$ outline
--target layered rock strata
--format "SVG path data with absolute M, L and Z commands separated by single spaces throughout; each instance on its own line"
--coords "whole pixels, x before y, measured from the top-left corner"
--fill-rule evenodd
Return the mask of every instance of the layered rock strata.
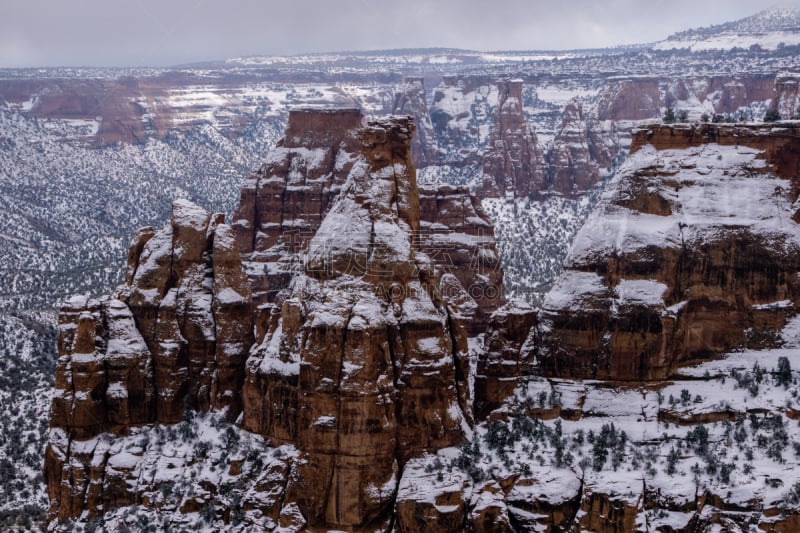
M 590 133 L 588 117 L 585 115 L 582 104 L 577 100 L 572 100 L 565 106 L 561 125 L 547 154 L 549 186 L 554 191 L 570 196 L 583 193 L 597 185 L 602 180 L 601 167 L 610 167 L 613 157 L 605 143 L 595 130 Z
M 787 72 L 777 76 L 775 80 L 775 94 L 770 108 L 776 109 L 783 120 L 796 119 L 800 119 L 800 73 L 791 73 Z
M 253 304 L 231 228 L 223 223 L 223 215 L 212 215 L 182 199 L 173 204 L 171 221 L 158 232 L 146 227 L 137 233 L 131 245 L 124 284 L 112 296 L 95 300 L 77 296 L 66 302 L 59 315 L 59 355 L 51 413 L 51 433 L 46 454 L 45 474 L 51 501 L 51 514 L 62 519 L 80 514 L 84 509 L 95 508 L 102 498 L 99 472 L 91 472 L 78 453 L 92 438 L 104 432 L 126 434 L 132 427 L 154 423 L 171 424 L 179 422 L 187 409 L 225 411 L 232 420 L 240 413 L 245 356 L 253 342 Z
M 337 196 L 360 148 L 354 132 L 362 125 L 363 117 L 358 109 L 335 109 L 301 108 L 290 111 L 286 135 L 270 153 L 268 160 L 246 180 L 241 191 L 240 202 L 234 213 L 232 225 L 254 295 L 256 305 L 272 302 L 280 291 L 287 288 L 292 277 L 298 270 L 299 253 L 314 235 Z
M 483 169 L 484 177 L 481 187 L 483 196 L 506 197 L 523 197 L 536 193 L 545 187 L 547 176 L 547 168 L 543 151 L 527 122 L 522 107 L 522 94 L 523 82 L 519 80 L 502 80 L 497 83 L 498 91 L 498 102 L 494 117 L 493 129 L 483 156 Z
M 430 260 L 413 240 L 420 226 L 420 204 L 410 150 L 413 124 L 406 118 L 371 123 L 357 134 L 364 150 L 351 169 L 341 194 L 310 243 L 304 272 L 293 280 L 290 295 L 283 304 L 276 328 L 265 335 L 248 360 L 243 427 L 277 441 L 295 441 L 303 452 L 287 488 L 287 500 L 295 501 L 309 524 L 360 528 L 388 523 L 400 466 L 408 459 L 425 451 L 456 444 L 464 439 L 466 423 L 470 420 L 465 369 L 467 364 L 458 339 L 465 336 L 463 323 L 449 313 Z
M 657 128 L 635 133 L 632 156 L 610 184 L 600 204 L 579 233 L 553 290 L 548 294 L 540 314 L 538 360 L 542 372 L 552 376 L 622 380 L 666 379 L 678 366 L 715 356 L 740 346 L 761 347 L 774 346 L 776 335 L 800 305 L 800 242 L 796 219 L 797 136 L 792 128 L 777 128 L 771 133 L 763 128 L 702 126 L 695 128 Z

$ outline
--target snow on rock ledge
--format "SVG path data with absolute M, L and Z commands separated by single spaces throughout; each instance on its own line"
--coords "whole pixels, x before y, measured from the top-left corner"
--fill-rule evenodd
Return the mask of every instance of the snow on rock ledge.
M 69 437 L 50 439 L 46 454 L 45 475 L 51 502 L 50 516 L 66 520 L 98 505 L 96 490 L 104 491 L 103 468 L 90 468 L 88 461 L 101 452 L 83 452 L 103 431 L 126 435 L 133 427 L 155 423 L 172 424 L 181 420 L 187 405 L 200 410 L 215 409 L 226 413 L 232 421 L 240 413 L 244 358 L 252 342 L 252 300 L 231 230 L 223 221 L 223 215 L 211 215 L 195 205 L 183 200 L 174 202 L 171 221 L 158 232 L 147 228 L 136 233 L 130 248 L 125 284 L 118 288 L 114 296 L 98 299 L 70 298 L 59 313 L 59 356 L 51 413 L 51 428 Z M 108 462 L 121 468 L 129 463 L 118 456 Z
M 696 127 L 656 127 L 634 133 L 633 154 L 609 185 L 601 201 L 579 233 L 565 263 L 565 269 L 544 303 L 540 318 L 538 360 L 541 370 L 551 376 L 627 380 L 665 379 L 680 365 L 715 356 L 738 346 L 767 347 L 777 344 L 777 333 L 800 304 L 800 229 L 796 221 L 798 183 L 785 178 L 797 177 L 799 136 L 793 127 L 703 125 Z

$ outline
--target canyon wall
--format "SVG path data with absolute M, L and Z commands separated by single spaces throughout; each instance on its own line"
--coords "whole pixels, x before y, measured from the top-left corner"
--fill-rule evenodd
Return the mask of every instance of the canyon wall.
M 782 119 L 787 120 L 800 118 L 800 74 L 787 72 L 779 74 L 775 79 L 774 97 L 770 107 L 778 111 Z
M 106 432 L 126 435 L 132 427 L 155 423 L 172 424 L 180 421 L 187 409 L 224 411 L 232 421 L 241 413 L 245 358 L 253 342 L 253 304 L 231 228 L 223 223 L 223 215 L 211 215 L 188 201 L 175 201 L 170 222 L 158 232 L 146 227 L 137 233 L 132 243 L 126 270 L 126 282 L 110 297 L 95 299 L 77 296 L 69 300 L 59 313 L 59 357 L 56 368 L 56 383 L 52 401 L 50 438 L 46 453 L 45 475 L 51 500 L 51 515 L 60 519 L 78 516 L 85 510 L 103 506 L 112 495 L 104 493 L 103 472 L 108 456 L 93 459 L 96 437 Z
M 563 377 L 633 380 L 665 379 L 680 366 L 745 346 L 762 348 L 775 345 L 777 335 L 800 303 L 800 288 L 796 274 L 800 268 L 800 246 L 795 229 L 798 167 L 797 132 L 794 126 L 728 126 L 702 125 L 689 127 L 654 126 L 634 133 L 632 155 L 609 185 L 600 204 L 579 233 L 560 276 L 543 304 L 539 328 L 540 344 L 538 358 L 543 373 Z
M 426 91 L 423 77 L 409 77 L 404 78 L 403 82 L 397 89 L 392 111 L 393 115 L 405 115 L 413 117 L 416 128 L 412 140 L 411 149 L 413 165 L 418 169 L 438 162 L 438 148 L 435 134 L 428 109 Z
M 537 193 L 546 186 L 547 178 L 547 169 L 544 154 L 523 112 L 522 101 L 523 80 L 502 80 L 497 82 L 498 92 L 498 101 L 493 120 L 493 128 L 483 155 L 483 180 L 480 191 L 483 196 L 504 197 L 524 197 Z
M 132 456 L 105 444 L 156 425 L 185 425 L 194 412 L 216 412 L 276 446 L 287 446 L 292 455 L 273 463 L 281 475 L 263 483 L 256 471 L 242 476 L 243 482 L 258 485 L 257 494 L 281 494 L 287 505 L 251 503 L 273 522 L 304 524 L 310 528 L 385 529 L 392 519 L 397 486 L 410 459 L 465 441 L 474 423 L 469 354 L 471 340 L 491 326 L 493 313 L 506 304 L 492 226 L 479 201 L 463 187 L 418 188 L 411 150 L 414 127 L 410 116 L 367 123 L 355 109 L 293 111 L 286 135 L 265 165 L 245 182 L 233 227 L 185 200 L 175 202 L 170 222 L 159 231 L 147 227 L 137 232 L 130 247 L 125 282 L 112 296 L 99 299 L 74 297 L 61 308 L 58 364 L 45 471 L 51 502 L 50 518 L 61 522 L 80 516 L 97 517 L 117 505 L 152 505 L 151 494 L 159 486 L 132 480 L 147 452 L 141 449 Z M 208 501 L 199 495 L 181 502 L 181 512 L 190 512 Z M 215 495 L 222 487 L 211 482 L 204 489 Z M 503 340 L 492 346 L 506 352 Z
M 634 131 L 631 154 L 577 238 L 562 273 L 540 309 L 506 299 L 492 224 L 478 199 L 464 187 L 418 185 L 413 161 L 414 123 L 409 116 L 365 122 L 358 109 L 303 109 L 291 113 L 286 135 L 261 169 L 246 180 L 232 225 L 183 199 L 174 203 L 170 222 L 160 230 L 145 228 L 136 233 L 130 248 L 124 282 L 109 298 L 73 297 L 61 309 L 58 363 L 45 470 L 54 529 L 136 507 L 179 520 L 205 512 L 210 523 L 267 530 L 498 531 L 579 528 L 595 531 L 627 531 L 660 508 L 680 514 L 676 531 L 735 518 L 734 506 L 754 512 L 764 506 L 709 488 L 691 495 L 649 474 L 630 483 L 588 464 L 592 443 L 581 460 L 566 458 L 564 446 L 579 453 L 585 437 L 568 424 L 605 417 L 627 427 L 656 427 L 662 418 L 686 425 L 698 420 L 742 420 L 750 407 L 683 412 L 673 403 L 662 406 L 656 394 L 688 364 L 712 360 L 737 348 L 772 349 L 785 342 L 780 333 L 800 304 L 800 244 L 796 225 L 800 153 L 794 124 L 653 126 Z M 565 160 L 580 161 L 591 148 L 591 121 L 574 102 L 559 136 Z M 196 442 L 194 451 L 142 436 L 164 432 Z M 179 471 L 191 488 L 182 493 L 163 478 Z M 222 437 L 214 437 L 207 415 L 229 425 Z M 793 524 L 790 512 L 785 519 L 759 518 L 762 524 Z M 201 418 L 200 435 L 190 435 L 194 417 Z M 236 441 L 247 442 L 256 453 L 239 451 Z

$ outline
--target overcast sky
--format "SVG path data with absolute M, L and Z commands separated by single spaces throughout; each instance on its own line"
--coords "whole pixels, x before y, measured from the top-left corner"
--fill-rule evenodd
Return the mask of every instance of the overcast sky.
M 428 47 L 450 47 L 483 50 L 568 49 L 657 41 L 679 30 L 736 20 L 755 13 L 765 4 L 751 0 L 222 0 L 0 0 L 0 67 L 49 66 L 161 66 L 250 55 L 277 55 L 327 51 Z M 775 0 L 770 4 L 800 6 L 800 0 Z

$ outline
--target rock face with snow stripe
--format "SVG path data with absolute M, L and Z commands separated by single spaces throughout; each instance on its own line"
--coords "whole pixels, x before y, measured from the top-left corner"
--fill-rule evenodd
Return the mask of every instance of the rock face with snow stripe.
M 666 379 L 678 366 L 720 354 L 739 346 L 766 347 L 775 344 L 777 333 L 800 305 L 800 232 L 795 216 L 796 180 L 798 138 L 792 128 L 786 128 L 705 126 L 697 128 L 659 128 L 636 133 L 633 155 L 613 180 L 596 209 L 578 235 L 565 264 L 565 269 L 543 304 L 538 331 L 538 360 L 541 370 L 551 376 L 628 380 Z
M 800 73 L 793 73 L 788 72 L 777 75 L 775 79 L 775 95 L 771 107 L 777 109 L 782 119 L 786 120 L 800 118 Z
M 522 99 L 523 82 L 519 80 L 502 80 L 497 82 L 498 92 L 498 103 L 494 117 L 493 129 L 483 156 L 483 167 L 484 177 L 481 186 L 483 195 L 490 197 L 523 197 L 538 192 L 544 188 L 547 178 L 547 168 L 543 150 L 539 145 L 535 134 L 530 127 L 523 112 Z
M 438 162 L 438 148 L 432 123 L 430 117 L 427 104 L 426 90 L 423 77 L 405 77 L 402 84 L 397 88 L 392 113 L 394 115 L 405 115 L 412 116 L 416 127 L 411 145 L 412 163 L 418 169 Z
M 605 84 L 598 97 L 597 108 L 599 120 L 642 120 L 659 118 L 661 97 L 658 78 L 638 77 L 631 78 L 610 78 Z
M 769 161 L 769 169 L 779 177 L 785 179 L 790 188 L 790 201 L 796 200 L 798 192 L 797 178 L 800 174 L 800 155 L 797 148 L 800 136 L 800 127 L 794 122 L 773 124 L 710 124 L 663 126 L 659 125 L 646 126 L 635 131 L 631 142 L 631 154 L 634 154 L 647 144 L 652 145 L 656 150 L 683 149 L 690 147 L 700 147 L 713 143 L 723 146 L 735 146 L 744 145 L 764 152 L 763 157 Z
M 66 438 L 49 440 L 45 470 L 51 502 L 51 514 L 61 519 L 79 515 L 85 509 L 94 509 L 92 491 L 109 489 L 101 484 L 102 471 L 93 471 L 89 477 L 77 475 L 89 466 L 75 450 L 102 432 L 125 434 L 133 427 L 153 423 L 173 424 L 182 418 L 187 405 L 200 410 L 222 410 L 234 419 L 241 410 L 241 389 L 244 376 L 244 359 L 253 341 L 253 303 L 230 226 L 222 224 L 222 214 L 213 216 L 188 201 L 175 201 L 170 222 L 159 231 L 140 230 L 132 242 L 125 282 L 111 298 L 91 299 L 76 296 L 65 303 L 59 317 L 59 358 L 56 370 L 56 390 L 52 399 L 51 428 Z
M 364 120 L 358 109 L 333 109 L 301 108 L 290 111 L 285 137 L 270 154 L 267 162 L 247 179 L 241 191 L 240 203 L 234 213 L 232 224 L 257 305 L 273 301 L 280 291 L 287 288 L 292 276 L 296 273 L 298 253 L 313 236 L 337 195 L 359 149 L 354 134 Z
M 503 272 L 496 246 L 493 224 L 481 204 L 479 199 L 466 188 L 443 185 L 436 187 L 426 185 L 419 188 L 420 201 L 420 227 L 418 238 L 420 248 L 431 260 L 439 278 L 447 274 L 456 277 L 457 283 L 451 283 L 445 278 L 440 289 L 450 300 L 458 301 L 457 312 L 465 317 L 470 335 L 477 335 L 485 330 L 491 314 L 506 303 L 503 281 Z
M 606 167 L 610 165 L 613 156 L 596 134 L 590 137 L 588 117 L 585 116 L 582 104 L 577 100 L 572 100 L 565 106 L 561 126 L 547 154 L 549 185 L 553 190 L 568 196 L 578 195 L 597 185 L 602 179 L 600 167 L 596 161 L 602 161 Z
M 290 296 L 285 300 L 275 329 L 267 332 L 247 362 L 244 427 L 276 440 L 295 439 L 302 454 L 287 489 L 287 501 L 295 501 L 309 526 L 369 527 L 388 523 L 401 464 L 423 452 L 457 444 L 464 438 L 470 416 L 465 375 L 461 375 L 453 361 L 467 356 L 453 342 L 464 321 L 450 316 L 430 262 L 413 237 L 420 226 L 420 204 L 410 150 L 413 125 L 407 117 L 371 123 L 357 134 L 363 147 L 347 178 L 342 192 L 309 244 L 305 272 L 294 279 Z M 285 424 L 274 420 L 274 413 L 284 413 L 289 408 Z

